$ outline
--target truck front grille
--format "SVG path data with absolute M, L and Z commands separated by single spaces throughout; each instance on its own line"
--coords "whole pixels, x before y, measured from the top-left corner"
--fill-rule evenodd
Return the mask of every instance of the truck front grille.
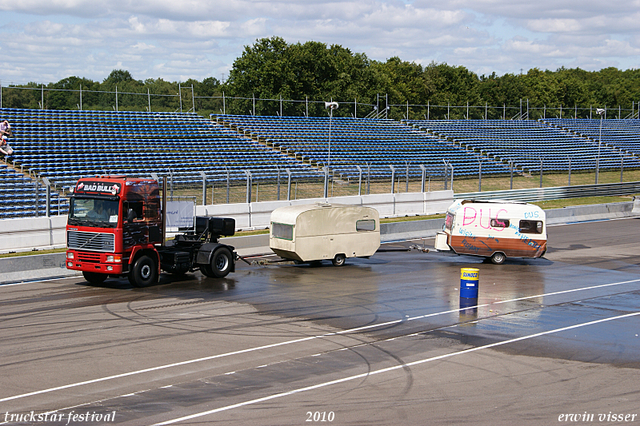
M 77 231 L 67 231 L 67 247 L 71 249 L 92 251 L 105 252 L 115 252 L 115 235 L 108 233 L 101 233 Z

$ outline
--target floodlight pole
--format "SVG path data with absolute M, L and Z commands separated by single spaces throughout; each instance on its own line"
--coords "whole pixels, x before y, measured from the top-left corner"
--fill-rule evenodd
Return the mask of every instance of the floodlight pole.
M 328 146 L 328 151 L 327 168 L 330 168 L 331 145 L 331 141 L 332 121 L 332 116 L 333 110 L 338 108 L 339 104 L 336 102 L 333 101 L 329 102 L 325 102 L 325 108 L 328 108 L 330 111 L 329 133 Z
M 598 184 L 599 176 L 599 164 L 601 152 L 602 129 L 602 121 L 604 113 L 605 113 L 605 109 L 602 109 L 598 108 L 597 110 L 596 108 L 596 113 L 600 115 L 600 125 L 599 136 L 598 151 L 596 162 L 596 167 L 595 184 Z

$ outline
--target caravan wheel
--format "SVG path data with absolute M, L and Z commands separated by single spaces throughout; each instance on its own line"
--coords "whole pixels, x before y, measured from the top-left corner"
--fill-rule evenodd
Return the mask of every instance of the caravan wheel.
M 337 254 L 332 261 L 333 265 L 336 266 L 340 266 L 344 265 L 346 258 L 347 257 L 343 254 Z
M 505 253 L 497 252 L 491 256 L 491 259 L 492 263 L 497 264 L 502 264 L 506 259 Z

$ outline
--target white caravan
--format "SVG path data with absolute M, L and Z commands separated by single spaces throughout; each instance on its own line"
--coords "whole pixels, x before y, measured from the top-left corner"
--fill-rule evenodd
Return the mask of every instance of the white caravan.
M 545 213 L 540 207 L 522 202 L 494 200 L 490 201 L 456 200 L 448 209 L 443 232 L 439 232 L 436 236 L 435 248 L 439 251 L 452 251 L 458 254 L 474 255 L 490 258 L 493 263 L 500 264 L 508 257 L 537 258 L 542 256 L 546 253 L 547 243 Z
M 374 254 L 380 246 L 380 233 L 379 214 L 376 209 L 369 207 L 346 205 L 319 203 L 318 204 L 285 206 L 277 209 L 272 212 L 270 220 L 270 248 L 280 257 L 300 262 L 312 262 L 324 260 L 331 260 L 336 267 L 344 264 L 346 258 L 357 257 L 368 257 Z

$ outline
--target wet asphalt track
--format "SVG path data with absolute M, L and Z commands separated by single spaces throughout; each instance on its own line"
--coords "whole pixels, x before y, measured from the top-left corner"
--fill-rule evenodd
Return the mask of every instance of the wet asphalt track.
M 549 231 L 549 251 L 545 259 L 527 260 L 508 259 L 504 265 L 493 265 L 476 258 L 415 251 L 382 250 L 370 259 L 349 260 L 345 267 L 293 265 L 251 266 L 238 262 L 238 271 L 223 280 L 207 279 L 196 272 L 179 281 L 164 274 L 159 285 L 145 289 L 132 289 L 126 280 L 110 280 L 98 288 L 77 279 L 0 286 L 0 423 L 17 424 L 167 424 L 300 425 L 304 424 L 375 425 L 485 424 L 489 425 L 556 424 L 579 418 L 581 424 L 640 423 L 640 218 L 551 227 Z M 460 308 L 459 280 L 461 267 L 480 268 L 478 307 Z M 410 244 L 400 243 L 391 246 L 399 249 Z

